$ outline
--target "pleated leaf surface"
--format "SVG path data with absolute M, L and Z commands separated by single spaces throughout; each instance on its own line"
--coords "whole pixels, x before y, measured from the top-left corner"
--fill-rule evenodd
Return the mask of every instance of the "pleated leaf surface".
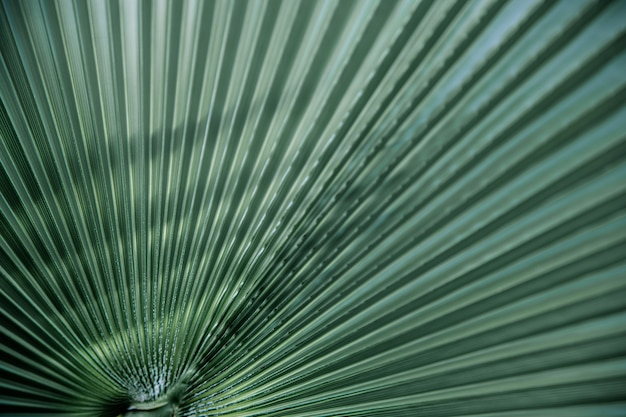
M 626 1 L 455 0 L 428 1 L 203 1 L 5 0 L 0 11 L 0 414 L 99 416 L 535 416 L 626 416 L 626 5 Z

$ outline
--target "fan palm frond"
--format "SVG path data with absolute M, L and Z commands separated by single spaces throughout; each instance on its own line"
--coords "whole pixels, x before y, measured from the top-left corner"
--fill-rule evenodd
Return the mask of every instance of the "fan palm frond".
M 5 1 L 0 11 L 0 414 L 103 416 L 547 416 L 624 415 L 626 379 L 626 1 L 181 1 Z

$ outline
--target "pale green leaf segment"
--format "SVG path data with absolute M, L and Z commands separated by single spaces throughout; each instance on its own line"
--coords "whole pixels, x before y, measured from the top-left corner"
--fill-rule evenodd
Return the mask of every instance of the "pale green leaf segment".
M 0 414 L 100 416 L 532 416 L 626 416 L 626 1 L 445 0 L 437 1 L 271 1 L 7 0 L 0 8 Z

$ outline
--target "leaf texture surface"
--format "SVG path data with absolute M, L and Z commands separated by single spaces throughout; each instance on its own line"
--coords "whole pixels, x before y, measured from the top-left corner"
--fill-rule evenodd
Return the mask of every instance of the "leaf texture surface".
M 377 416 L 572 417 L 626 416 L 626 1 L 482 1 L 192 1 L 5 1 L 0 6 L 0 414 L 96 416 Z

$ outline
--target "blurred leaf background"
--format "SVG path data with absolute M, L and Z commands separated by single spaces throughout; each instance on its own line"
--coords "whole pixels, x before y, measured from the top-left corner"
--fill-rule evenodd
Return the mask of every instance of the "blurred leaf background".
M 4 0 L 0 12 L 0 414 L 99 416 L 530 416 L 626 416 L 626 1 L 561 0 L 387 1 L 70 1 Z

